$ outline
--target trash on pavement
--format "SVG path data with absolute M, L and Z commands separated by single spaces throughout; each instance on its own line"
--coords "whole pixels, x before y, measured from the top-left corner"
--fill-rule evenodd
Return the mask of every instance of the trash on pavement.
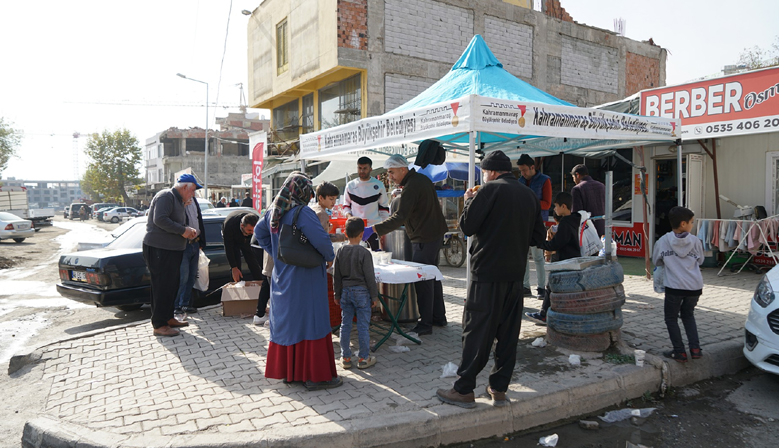
M 546 346 L 547 344 L 544 338 L 543 337 L 539 337 L 537 338 L 530 344 L 534 347 L 542 348 Z
M 406 346 L 402 345 L 396 345 L 394 346 L 390 346 L 388 347 L 389 351 L 396 353 L 410 352 L 410 348 Z
M 448 362 L 446 365 L 442 366 L 443 373 L 442 374 L 440 378 L 455 377 L 457 376 L 457 370 L 458 366 L 452 362 Z
M 568 359 L 570 364 L 574 366 L 580 366 L 581 364 L 581 356 L 579 355 L 571 354 Z
M 645 358 L 646 351 L 637 349 L 634 352 L 635 362 L 636 366 L 641 367 L 643 367 Z
M 622 421 L 632 417 L 646 418 L 650 416 L 656 408 L 648 408 L 638 409 L 627 408 L 608 412 L 603 416 L 598 416 L 601 420 L 608 423 L 612 423 Z
M 595 430 L 599 429 L 599 424 L 597 421 L 585 420 L 581 420 L 579 421 L 579 425 L 582 429 L 591 430 Z
M 541 446 L 550 447 L 555 447 L 559 439 L 559 437 L 556 433 L 551 435 L 539 438 L 539 443 Z

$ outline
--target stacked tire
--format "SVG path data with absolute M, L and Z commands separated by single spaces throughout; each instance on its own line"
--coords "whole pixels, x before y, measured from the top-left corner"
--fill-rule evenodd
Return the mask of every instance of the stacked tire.
M 622 284 L 624 276 L 621 264 L 612 262 L 579 270 L 561 271 L 554 271 L 549 274 L 548 284 L 551 291 L 550 299 L 551 303 L 547 316 L 547 338 L 550 343 L 561 348 L 578 351 L 604 351 L 620 338 L 620 329 L 623 323 L 621 308 L 625 301 L 625 294 Z

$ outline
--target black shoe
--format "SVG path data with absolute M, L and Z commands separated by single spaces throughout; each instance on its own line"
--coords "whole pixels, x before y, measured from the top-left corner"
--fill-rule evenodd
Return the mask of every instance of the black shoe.
M 688 358 L 686 352 L 676 353 L 678 352 L 670 351 L 666 351 L 662 354 L 667 358 L 673 359 L 681 363 L 687 362 Z
M 186 306 L 182 308 L 182 311 L 187 314 L 194 314 L 198 312 L 197 309 L 198 308 L 187 306 Z
M 445 327 L 448 325 L 448 321 L 445 319 L 442 321 L 438 322 L 434 321 L 432 324 L 433 326 L 440 327 Z
M 526 312 L 525 315 L 526 317 L 538 325 L 542 325 L 545 326 L 547 325 L 546 320 L 546 316 L 542 314 L 539 312 Z
M 409 331 L 413 332 L 420 336 L 427 335 L 431 335 L 433 332 L 432 328 L 422 328 L 418 325 L 416 326 Z
M 544 299 L 546 294 L 546 290 L 542 288 L 537 288 L 537 299 L 542 300 Z
M 527 297 L 531 295 L 531 289 L 527 287 L 523 287 L 523 296 Z
M 184 314 L 184 311 L 180 308 L 175 308 L 173 314 L 175 315 L 179 315 Z

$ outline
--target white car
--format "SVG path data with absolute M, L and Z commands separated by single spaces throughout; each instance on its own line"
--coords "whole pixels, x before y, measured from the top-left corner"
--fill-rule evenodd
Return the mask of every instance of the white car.
M 751 363 L 762 370 L 779 375 L 779 302 L 776 298 L 776 293 L 779 289 L 779 266 L 775 266 L 765 275 L 756 288 L 745 325 L 745 342 L 743 353 Z
M 202 211 L 203 215 L 217 215 L 226 216 L 234 212 L 239 211 L 243 211 L 250 212 L 259 215 L 261 214 L 253 208 L 249 207 L 226 207 L 224 208 L 214 208 Z
M 34 236 L 35 232 L 32 223 L 32 221 L 23 219 L 13 214 L 5 212 L 0 212 L 0 240 L 5 239 L 12 239 L 17 243 L 22 243 L 26 238 Z
M 115 223 L 120 222 L 124 218 L 132 218 L 141 215 L 141 212 L 131 207 L 116 207 L 103 213 L 103 221 Z

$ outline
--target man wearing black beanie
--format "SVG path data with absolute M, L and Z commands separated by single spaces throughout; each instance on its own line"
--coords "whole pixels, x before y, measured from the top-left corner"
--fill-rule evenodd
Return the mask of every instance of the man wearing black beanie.
M 492 398 L 494 407 L 508 404 L 506 393 L 514 370 L 523 306 L 523 279 L 529 247 L 545 239 L 545 228 L 541 218 L 539 199 L 531 189 L 521 184 L 511 173 L 511 160 L 500 150 L 488 153 L 481 163 L 484 185 L 477 193 L 473 187 L 465 192 L 466 201 L 459 223 L 462 232 L 471 238 L 471 279 L 468 290 L 463 321 L 463 347 L 462 360 L 457 373 L 460 377 L 449 390 L 439 389 L 436 394 L 442 402 L 468 408 L 475 407 L 474 394 L 477 374 L 487 365 L 493 341 L 497 340 L 494 359 L 495 364 L 489 377 L 487 392 Z

